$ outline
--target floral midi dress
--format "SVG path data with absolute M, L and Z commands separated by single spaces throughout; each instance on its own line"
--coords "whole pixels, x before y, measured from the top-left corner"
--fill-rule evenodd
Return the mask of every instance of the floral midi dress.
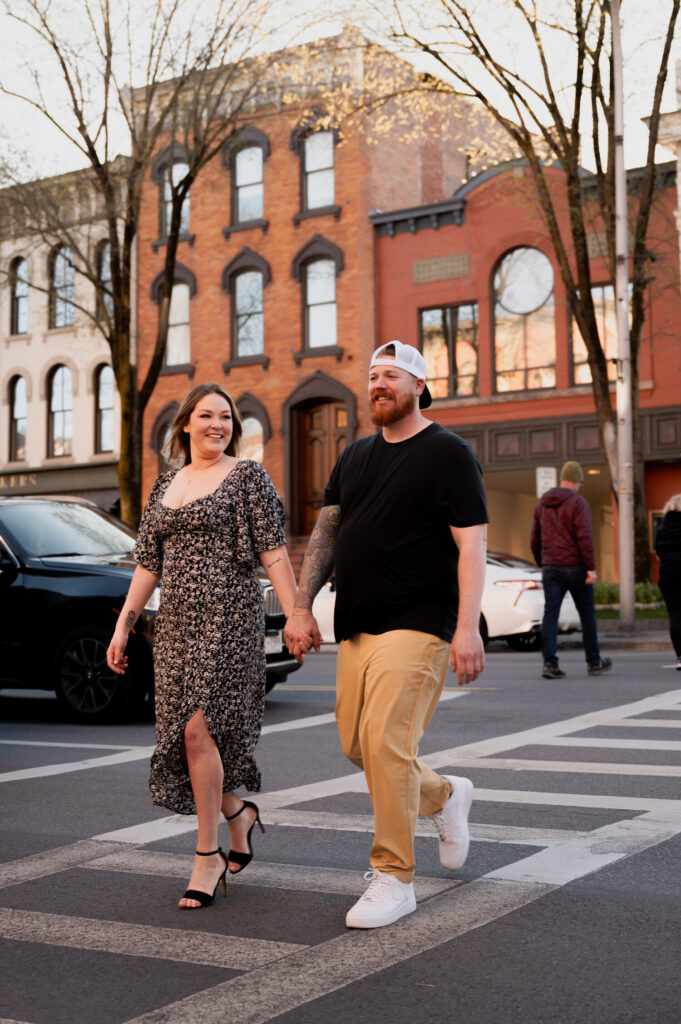
M 181 814 L 195 813 L 195 805 L 183 749 L 184 728 L 197 710 L 201 708 L 224 765 L 224 792 L 243 786 L 252 791 L 260 791 L 261 775 L 252 755 L 261 730 L 265 691 L 264 610 L 261 586 L 257 575 L 258 553 L 284 545 L 283 508 L 267 472 L 255 461 L 241 460 L 213 492 L 174 510 L 161 501 L 176 471 L 168 472 L 158 477 L 146 504 L 133 554 L 139 565 L 162 577 L 160 606 L 154 625 L 154 655 L 157 744 L 151 760 L 150 789 L 154 803 Z

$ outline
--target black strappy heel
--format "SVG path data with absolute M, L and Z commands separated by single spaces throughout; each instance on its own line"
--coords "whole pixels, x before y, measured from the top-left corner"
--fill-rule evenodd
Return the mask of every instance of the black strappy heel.
M 195 851 L 196 855 L 205 857 L 219 854 L 225 862 L 225 868 L 216 883 L 215 888 L 212 894 L 198 890 L 190 889 L 186 890 L 182 898 L 195 900 L 199 902 L 200 907 L 178 907 L 182 909 L 190 910 L 203 908 L 213 903 L 217 890 L 219 884 L 222 883 L 223 895 L 226 895 L 226 874 L 228 865 L 228 861 L 224 854 L 223 850 L 219 847 L 218 849 L 208 852 Z
M 234 862 L 240 865 L 236 870 L 228 869 L 230 874 L 235 874 L 240 872 L 249 864 L 252 859 L 253 855 L 251 844 L 251 834 L 256 822 L 264 834 L 265 829 L 260 819 L 258 807 L 252 802 L 244 799 L 241 808 L 234 815 L 224 817 L 228 822 L 239 816 L 245 808 L 252 808 L 255 812 L 256 816 L 251 826 L 248 831 L 246 839 L 248 846 L 248 852 L 244 853 L 230 849 L 228 857 L 228 862 Z

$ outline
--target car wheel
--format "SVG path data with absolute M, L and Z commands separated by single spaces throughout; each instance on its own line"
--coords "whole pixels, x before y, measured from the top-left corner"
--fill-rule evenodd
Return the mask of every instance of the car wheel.
M 57 697 L 73 719 L 84 722 L 105 722 L 117 719 L 128 706 L 131 685 L 128 679 L 111 671 L 107 665 L 106 654 L 110 639 L 109 633 L 102 627 L 94 625 L 78 628 L 67 636 L 58 649 L 54 665 L 54 684 Z
M 541 634 L 535 631 L 507 636 L 506 640 L 509 646 L 514 650 L 525 652 L 536 651 L 541 649 Z

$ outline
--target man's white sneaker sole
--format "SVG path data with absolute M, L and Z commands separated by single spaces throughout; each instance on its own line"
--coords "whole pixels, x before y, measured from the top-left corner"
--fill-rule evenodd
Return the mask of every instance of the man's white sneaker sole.
M 453 789 L 449 800 L 441 812 L 432 816 L 440 825 L 439 855 L 442 866 L 452 871 L 460 869 L 464 864 L 468 855 L 470 840 L 468 817 L 472 803 L 474 789 L 470 779 L 460 777 L 444 776 L 452 785 Z
M 346 926 L 350 928 L 368 929 L 380 927 L 391 924 L 416 910 L 416 902 L 412 883 L 402 883 L 394 876 L 381 874 L 376 871 L 367 873 L 366 877 L 372 878 L 372 882 L 363 896 L 351 907 L 346 916 Z

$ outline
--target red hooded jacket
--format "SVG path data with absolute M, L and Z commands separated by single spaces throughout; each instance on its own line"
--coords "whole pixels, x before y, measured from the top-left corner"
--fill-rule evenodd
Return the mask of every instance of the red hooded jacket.
M 533 555 L 538 565 L 575 566 L 585 566 L 587 570 L 595 570 L 595 564 L 592 531 L 589 507 L 585 499 L 569 488 L 555 487 L 546 492 L 539 501 L 534 512 L 530 542 Z

